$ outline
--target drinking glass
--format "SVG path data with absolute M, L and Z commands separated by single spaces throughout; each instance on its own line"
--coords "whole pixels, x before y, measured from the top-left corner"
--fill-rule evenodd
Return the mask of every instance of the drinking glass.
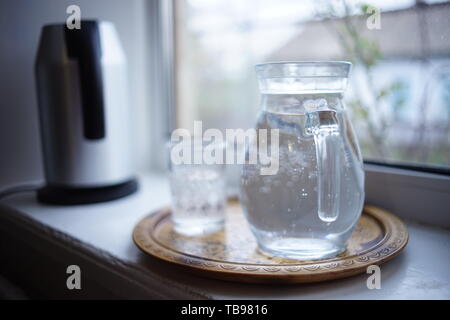
M 205 163 L 203 155 L 203 151 L 208 147 L 213 148 L 218 152 L 224 153 L 224 145 L 220 143 L 206 142 L 199 139 L 189 139 L 179 142 L 173 142 L 169 143 L 170 165 L 170 182 L 172 201 L 172 220 L 175 231 L 184 235 L 191 236 L 204 235 L 219 231 L 224 227 L 224 215 L 227 197 L 226 193 L 225 166 L 222 159 L 222 163 Z M 191 155 L 183 158 L 191 161 L 180 162 L 179 156 L 180 150 L 187 152 Z

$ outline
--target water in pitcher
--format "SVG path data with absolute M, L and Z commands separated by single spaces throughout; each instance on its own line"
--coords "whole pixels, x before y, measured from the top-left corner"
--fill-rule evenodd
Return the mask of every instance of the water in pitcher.
M 304 260 L 332 257 L 345 250 L 346 244 L 361 213 L 364 195 L 363 186 L 363 170 L 359 150 L 353 136 L 351 127 L 340 104 L 341 93 L 321 93 L 315 92 L 311 94 L 263 94 L 262 98 L 264 107 L 257 121 L 256 129 L 279 129 L 279 170 L 275 175 L 260 175 L 260 165 L 244 164 L 241 181 L 241 198 L 246 216 L 262 250 L 275 255 Z M 306 106 L 308 101 L 320 101 L 323 105 L 318 109 L 329 110 L 336 116 L 336 136 L 327 142 L 333 148 L 322 151 L 334 154 L 322 155 L 335 157 L 335 166 L 327 170 L 339 170 L 341 174 L 336 175 L 329 171 L 322 171 L 328 174 L 339 177 L 337 188 L 332 189 L 339 194 L 326 194 L 330 190 L 322 189 L 322 208 L 329 208 L 335 207 L 336 213 L 332 215 L 322 214 L 319 207 L 317 146 L 320 142 L 320 135 L 315 136 L 308 132 L 308 119 Z

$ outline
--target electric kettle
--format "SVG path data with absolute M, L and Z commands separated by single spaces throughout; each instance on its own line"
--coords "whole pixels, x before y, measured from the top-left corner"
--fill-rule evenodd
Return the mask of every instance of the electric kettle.
M 80 204 L 107 201 L 123 197 L 136 191 L 138 186 L 133 174 L 133 170 L 130 147 L 130 119 L 127 88 L 126 59 L 113 23 L 82 20 L 79 29 L 68 29 L 65 24 L 53 24 L 44 26 L 42 30 L 35 65 L 37 91 L 46 186 L 38 190 L 38 198 L 41 202 L 58 204 Z

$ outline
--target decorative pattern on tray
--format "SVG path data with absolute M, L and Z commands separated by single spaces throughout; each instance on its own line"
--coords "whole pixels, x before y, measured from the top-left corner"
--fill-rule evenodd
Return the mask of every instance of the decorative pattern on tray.
M 137 246 L 145 252 L 157 258 L 186 267 L 187 270 L 203 276 L 232 281 L 266 283 L 296 283 L 315 282 L 347 277 L 365 272 L 368 266 L 374 264 L 381 264 L 397 255 L 406 246 L 408 239 L 408 232 L 401 220 L 384 210 L 371 206 L 365 206 L 361 217 L 353 233 L 346 251 L 335 258 L 323 260 L 307 261 L 293 260 L 265 255 L 258 250 L 256 242 L 243 215 L 239 202 L 235 201 L 230 201 L 228 206 L 226 223 L 224 231 L 198 237 L 189 237 L 177 234 L 172 228 L 170 217 L 170 209 L 166 208 L 152 214 L 140 221 L 133 232 L 133 238 Z

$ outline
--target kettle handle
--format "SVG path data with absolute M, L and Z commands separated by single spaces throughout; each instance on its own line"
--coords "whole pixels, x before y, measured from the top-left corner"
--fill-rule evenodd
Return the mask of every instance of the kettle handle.
M 70 59 L 77 60 L 79 73 L 82 108 L 83 132 L 86 139 L 93 140 L 101 139 L 105 137 L 105 118 L 102 71 L 101 64 L 101 46 L 100 41 L 99 26 L 96 21 L 81 21 L 81 29 L 69 29 L 65 26 L 65 38 L 67 53 Z
M 318 186 L 317 190 L 318 196 L 318 215 L 321 220 L 325 222 L 332 222 L 338 219 L 340 203 L 340 167 L 341 137 L 339 129 L 339 124 L 335 110 L 324 110 L 322 111 L 307 112 L 307 121 L 306 128 L 308 134 L 312 134 L 314 138 L 317 164 L 317 176 Z

